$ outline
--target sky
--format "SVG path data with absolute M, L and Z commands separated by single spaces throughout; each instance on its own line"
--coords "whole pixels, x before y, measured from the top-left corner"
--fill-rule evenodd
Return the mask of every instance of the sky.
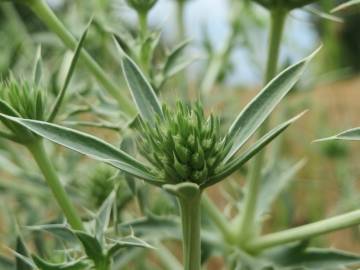
M 229 32 L 229 27 L 228 20 L 229 12 L 228 1 L 222 0 L 189 0 L 185 12 L 185 18 L 187 35 L 192 41 L 193 46 L 190 52 L 197 56 L 202 54 L 199 50 L 204 29 L 206 29 L 215 47 L 220 48 L 224 43 Z M 265 21 L 266 27 L 259 31 L 252 31 L 251 36 L 253 47 L 251 55 L 249 55 L 249 51 L 239 46 L 232 56 L 232 61 L 234 69 L 227 82 L 232 85 L 244 85 L 255 84 L 261 81 L 266 59 L 267 44 L 268 38 L 268 13 L 260 6 L 257 10 L 259 16 Z M 288 17 L 281 54 L 281 61 L 289 60 L 293 62 L 303 58 L 320 45 L 309 19 L 309 14 L 303 11 L 295 11 Z M 176 0 L 159 0 L 150 14 L 149 18 L 151 26 L 162 30 L 165 39 L 174 40 L 174 33 L 176 33 Z M 125 3 L 122 2 L 119 15 L 128 19 L 136 24 L 136 16 L 134 12 L 127 7 Z M 200 68 L 202 61 L 195 63 L 192 68 Z M 54 4 L 61 3 L 62 0 L 47 0 Z M 118 2 L 123 0 L 113 0 Z
M 228 20 L 229 12 L 228 1 L 220 0 L 191 0 L 186 7 L 185 18 L 187 34 L 197 45 L 201 42 L 203 28 L 206 27 L 212 41 L 216 47 L 221 47 L 229 32 L 229 28 Z M 292 12 L 288 19 L 284 37 L 284 45 L 282 49 L 281 58 L 283 60 L 297 61 L 304 57 L 318 47 L 318 40 L 312 25 L 306 12 L 300 10 Z M 266 57 L 268 33 L 268 26 L 261 31 L 255 32 L 253 37 L 255 56 L 251 56 L 256 59 L 258 66 L 254 65 L 250 59 L 248 50 L 240 48 L 235 51 L 232 58 L 235 69 L 227 82 L 234 85 L 243 84 L 245 85 L 258 83 L 262 76 L 264 70 L 259 70 L 264 67 Z M 171 39 L 175 30 L 175 0 L 160 0 L 150 15 L 150 24 L 164 28 L 164 35 Z M 259 16 L 264 18 L 266 24 L 268 25 L 268 13 L 260 7 L 257 9 Z

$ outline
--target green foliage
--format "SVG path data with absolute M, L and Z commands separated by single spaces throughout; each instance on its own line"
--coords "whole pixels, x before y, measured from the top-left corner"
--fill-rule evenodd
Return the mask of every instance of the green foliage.
M 142 154 L 151 164 L 156 177 L 167 183 L 178 183 L 188 181 L 202 184 L 214 175 L 219 165 L 230 150 L 231 144 L 227 144 L 227 139 L 222 137 L 219 131 L 220 124 L 219 119 L 213 116 L 205 117 L 202 107 L 198 102 L 194 109 L 179 102 L 176 107 L 176 111 L 172 111 L 164 105 L 163 110 L 163 118 L 158 117 L 155 123 L 142 122 L 140 132 L 142 137 L 139 143 L 139 149 Z
M 259 50 L 251 47 L 250 35 L 267 26 L 260 9 L 246 1 L 231 0 L 229 4 L 229 34 L 219 50 L 208 40 L 204 41 L 206 64 L 195 69 L 196 77 L 182 73 L 195 59 L 187 49 L 191 42 L 187 39 L 183 20 L 186 0 L 177 0 L 178 39 L 169 46 L 163 40 L 159 29 L 154 31 L 149 28 L 147 16 L 158 0 L 125 0 L 138 16 L 138 26 L 133 29 L 120 19 L 111 1 L 71 1 L 53 11 L 44 0 L 27 0 L 7 3 L 0 16 L 0 33 L 2 37 L 0 67 L 5 80 L 0 85 L 0 119 L 5 131 L 0 131 L 0 137 L 26 146 L 41 171 L 36 170 L 19 148 L 7 142 L 0 142 L 3 200 L 0 204 L 1 230 L 6 229 L 4 243 L 14 246 L 13 259 L 0 255 L 0 268 L 25 270 L 36 269 L 52 270 L 169 269 L 201 270 L 213 255 L 224 257 L 224 269 L 248 270 L 343 269 L 360 264 L 359 255 L 333 249 L 310 247 L 307 239 L 360 224 L 360 210 L 277 232 L 262 234 L 278 227 L 282 212 L 266 223 L 265 219 L 271 215 L 275 201 L 296 195 L 284 192 L 305 164 L 304 160 L 295 163 L 283 143 L 304 141 L 298 134 L 278 141 L 270 155 L 265 155 L 264 149 L 305 113 L 290 117 L 284 111 L 294 111 L 287 95 L 299 81 L 316 52 L 278 73 L 277 66 L 287 15 L 293 10 L 317 2 L 313 0 L 253 0 L 270 11 L 271 29 L 265 78 L 268 83 L 241 110 L 237 104 L 237 92 L 229 91 L 225 84 L 235 67 L 230 58 L 237 48 L 246 48 L 254 63 Z M 359 141 L 359 127 L 322 140 L 329 141 L 321 148 L 326 155 L 342 160 L 351 150 L 335 140 Z M 27 232 L 25 241 L 18 230 L 14 234 L 8 212 L 15 212 Z M 98 161 L 99 165 L 51 145 L 44 146 L 41 137 Z M 338 22 L 339 18 L 311 7 L 304 9 L 319 17 Z M 26 17 L 27 8 L 51 30 Z M 73 54 L 66 52 L 52 39 L 54 33 Z M 223 188 L 212 189 L 208 198 L 205 190 L 226 179 Z M 282 218 L 293 227 L 293 208 Z M 176 255 L 179 241 L 183 247 L 182 266 Z M 177 94 L 166 89 L 180 90 L 186 100 L 179 99 Z M 353 5 L 359 1 L 349 1 L 333 11 Z M 83 31 L 83 25 L 95 11 L 95 17 Z M 32 81 L 18 80 L 11 74 L 20 74 Z M 342 185 L 355 189 L 346 182 L 348 178 L 341 179 Z M 249 161 L 255 164 L 250 172 L 246 166 Z M 118 77 L 120 64 L 125 78 Z M 312 69 L 306 79 L 317 76 Z M 314 196 L 310 190 L 305 190 L 306 197 Z M 278 115 L 269 121 L 277 107 Z M 134 103 L 128 102 L 127 94 L 132 97 Z M 82 67 L 88 68 L 90 73 L 83 73 Z M 299 216 L 306 221 L 314 217 Z M 86 38 L 88 51 L 83 48 Z M 80 126 L 91 129 L 79 131 Z M 266 164 L 268 156 L 272 163 Z M 247 183 L 244 188 L 243 177 Z

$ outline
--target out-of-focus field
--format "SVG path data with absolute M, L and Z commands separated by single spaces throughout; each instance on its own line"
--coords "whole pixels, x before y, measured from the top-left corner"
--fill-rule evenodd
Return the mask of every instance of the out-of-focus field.
M 326 137 L 351 127 L 359 126 L 360 120 L 360 77 L 319 86 L 312 90 L 305 92 L 297 92 L 288 97 L 289 104 L 287 108 L 280 108 L 289 112 L 288 119 L 305 109 L 309 109 L 308 113 L 301 119 L 287 130 L 282 142 L 282 149 L 293 162 L 306 158 L 307 162 L 305 166 L 294 179 L 293 183 L 287 190 L 276 204 L 268 221 L 267 231 L 275 231 L 287 228 L 287 223 L 296 226 L 323 219 L 324 213 L 328 217 L 356 209 L 360 202 L 360 144 L 355 142 L 313 143 L 315 139 Z M 360 230 L 355 228 L 331 234 L 317 239 L 319 245 L 326 244 L 332 247 L 352 251 L 360 252 Z M 219 106 L 221 111 L 234 111 L 246 104 L 254 95 L 256 91 L 240 91 L 237 105 L 233 98 L 230 106 Z M 223 208 L 225 203 L 216 187 L 211 190 L 211 195 Z M 227 99 L 231 97 L 223 97 Z

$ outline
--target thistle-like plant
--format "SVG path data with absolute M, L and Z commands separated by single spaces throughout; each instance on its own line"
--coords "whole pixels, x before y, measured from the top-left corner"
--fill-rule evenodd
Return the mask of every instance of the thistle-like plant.
M 211 115 L 207 117 L 198 103 L 193 106 L 178 103 L 175 110 L 169 110 L 166 106 L 162 106 L 150 84 L 135 63 L 121 50 L 122 64 L 125 77 L 138 110 L 140 120 L 134 122 L 140 131 L 140 149 L 148 163 L 138 160 L 121 150 L 91 135 L 50 123 L 40 121 L 23 119 L 17 117 L 1 114 L 2 118 L 28 129 L 36 134 L 81 153 L 111 165 L 131 175 L 163 188 L 176 196 L 180 205 L 183 228 L 184 266 L 188 270 L 200 270 L 200 199 L 203 190 L 223 180 L 242 166 L 302 115 L 301 114 L 283 123 L 271 130 L 239 155 L 237 154 L 270 114 L 281 100 L 291 89 L 300 77 L 313 55 L 308 57 L 285 70 L 267 85 L 238 115 L 225 135 L 221 135 L 219 119 Z

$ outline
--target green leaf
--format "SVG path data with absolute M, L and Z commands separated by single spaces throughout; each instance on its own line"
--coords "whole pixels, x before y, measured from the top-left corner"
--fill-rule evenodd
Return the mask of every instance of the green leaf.
M 18 235 L 16 242 L 16 250 L 14 253 L 16 257 L 16 270 L 31 270 L 33 269 L 33 265 L 31 261 L 28 256 L 29 256 L 29 253 L 25 244 L 23 240 L 21 235 Z
M 266 213 L 270 208 L 273 202 L 274 202 L 281 192 L 289 183 L 299 171 L 303 168 L 305 164 L 305 160 L 302 160 L 286 169 L 280 169 L 281 171 L 276 170 L 271 170 L 268 174 L 264 176 L 264 181 L 260 187 L 259 202 L 258 200 L 256 215 L 260 219 L 262 215 Z
M 265 86 L 264 88 L 240 113 L 229 129 L 228 134 L 230 140 L 233 144 L 232 148 L 226 158 L 228 160 L 238 151 L 255 132 L 285 96 L 292 88 L 304 72 L 307 65 L 317 52 L 319 49 L 309 56 L 296 64 L 291 66 L 282 72 Z
M 42 231 L 47 232 L 60 239 L 64 241 L 72 241 L 76 240 L 76 237 L 68 225 L 64 224 L 46 224 L 42 225 L 38 225 L 28 226 L 25 228 L 32 231 Z
M 67 74 L 65 80 L 64 84 L 55 101 L 48 118 L 48 122 L 52 122 L 55 118 L 59 110 L 66 93 L 69 84 L 72 77 L 82 49 L 88 30 L 91 24 L 91 20 L 83 33 L 77 46 L 73 57 Z
M 317 9 L 310 6 L 309 7 L 305 7 L 304 9 L 313 14 L 323 19 L 329 20 L 330 21 L 339 23 L 343 23 L 344 21 L 343 19 L 333 15 L 327 13 Z
M 89 259 L 93 260 L 95 262 L 99 262 L 104 261 L 105 256 L 101 245 L 98 240 L 94 237 L 84 232 L 78 231 L 74 231 L 75 234 L 83 245 L 85 252 Z
M 44 270 L 80 270 L 86 268 L 84 267 L 88 267 L 88 265 L 85 261 L 81 260 L 71 261 L 73 262 L 67 262 L 59 264 L 56 264 L 48 262 L 41 258 L 35 255 L 32 256 L 34 262 L 39 269 Z
M 41 47 L 40 45 L 37 49 L 37 51 L 35 57 L 34 65 L 33 76 L 33 81 L 35 85 L 39 85 L 41 81 L 42 77 L 43 66 L 42 61 L 41 51 Z
M 151 85 L 147 80 L 144 75 L 139 68 L 132 59 L 123 52 L 120 46 L 117 42 L 116 38 L 114 38 L 116 46 L 121 54 L 122 69 L 127 83 L 132 95 L 133 99 L 142 118 L 150 123 L 154 123 L 156 116 L 163 117 L 162 109 L 159 101 Z
M 212 185 L 222 180 L 226 177 L 234 172 L 242 166 L 269 143 L 289 127 L 293 123 L 301 117 L 307 111 L 305 111 L 291 119 L 279 125 L 273 129 L 253 144 L 246 152 L 242 154 L 238 157 L 225 164 L 223 169 L 216 174 L 216 175 L 212 177 L 201 186 L 202 189 Z
M 360 127 L 358 127 L 340 133 L 338 134 L 327 138 L 319 139 L 313 142 L 319 142 L 333 140 L 343 140 L 356 141 L 360 140 Z
M 333 13 L 352 7 L 356 5 L 359 5 L 360 4 L 360 0 L 351 0 L 349 1 L 348 1 L 344 3 L 339 5 L 335 8 L 332 10 L 330 11 Z
M 120 250 L 124 248 L 136 247 L 145 248 L 153 248 L 153 247 L 141 239 L 134 236 L 128 236 L 130 237 L 123 238 L 119 240 L 114 239 L 110 239 L 109 238 L 111 247 L 110 248 L 108 251 L 108 256 L 112 257 L 113 256 Z
M 180 218 L 173 216 L 159 216 L 152 214 L 148 214 L 147 216 L 142 218 L 121 224 L 122 229 L 126 229 L 131 228 L 136 235 L 146 235 L 147 238 L 150 237 L 158 240 L 171 238 L 169 239 L 176 239 L 181 240 L 181 227 Z
M 182 64 L 181 63 L 179 67 L 179 62 L 181 59 L 182 54 L 183 56 L 184 51 L 189 43 L 189 39 L 179 44 L 171 51 L 167 57 L 164 67 L 164 73 L 165 77 L 171 77 L 184 68 L 184 65 Z
M 103 203 L 100 208 L 95 218 L 95 227 L 96 237 L 100 243 L 103 243 L 103 237 L 106 230 L 109 225 L 111 212 L 115 198 L 115 191 L 112 191 L 107 198 Z
M 289 268 L 292 269 L 298 267 L 303 267 L 310 270 L 342 270 L 349 266 L 360 265 L 360 256 L 356 254 L 345 252 L 340 250 L 332 249 L 311 248 L 307 248 L 308 241 L 304 241 L 296 244 L 287 245 L 282 247 L 272 249 L 262 254 L 263 257 L 270 261 L 275 265 L 279 267 Z
M 78 152 L 100 161 L 107 163 L 125 172 L 158 186 L 162 186 L 162 182 L 158 181 L 154 176 L 149 173 L 149 169 L 144 165 L 126 153 L 116 148 L 110 144 L 96 137 L 76 130 L 45 122 L 12 117 L 0 114 L 3 117 L 30 130 L 40 136 Z

